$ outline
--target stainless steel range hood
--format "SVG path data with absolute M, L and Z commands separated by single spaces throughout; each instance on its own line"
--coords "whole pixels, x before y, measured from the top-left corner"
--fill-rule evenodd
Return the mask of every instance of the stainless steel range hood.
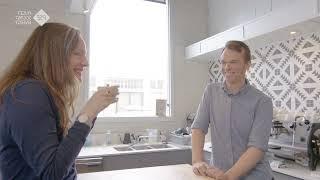
M 209 61 L 215 59 L 219 56 L 224 45 L 229 40 L 241 40 L 247 42 L 251 48 L 257 48 L 265 46 L 271 43 L 289 39 L 302 35 L 320 31 L 320 16 L 319 12 L 320 0 L 306 0 L 302 1 L 296 1 L 284 8 L 272 11 L 261 17 L 255 19 L 251 21 L 232 28 L 226 31 L 217 34 L 208 38 L 195 43 L 185 48 L 185 56 L 187 61 L 194 61 L 207 63 Z M 293 35 L 289 32 L 297 32 Z

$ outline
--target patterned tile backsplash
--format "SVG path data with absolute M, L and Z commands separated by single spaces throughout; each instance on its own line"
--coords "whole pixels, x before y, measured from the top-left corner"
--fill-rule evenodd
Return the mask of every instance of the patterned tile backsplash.
M 287 111 L 296 112 L 320 113 L 320 33 L 313 33 L 288 40 L 270 44 L 262 48 L 255 49 L 251 49 L 252 53 L 252 65 L 247 77 L 251 84 L 264 92 L 272 98 L 274 107 L 278 109 L 283 109 Z M 220 71 L 220 66 L 218 61 L 212 61 L 210 65 L 210 77 L 213 82 L 219 82 L 223 81 L 223 77 Z

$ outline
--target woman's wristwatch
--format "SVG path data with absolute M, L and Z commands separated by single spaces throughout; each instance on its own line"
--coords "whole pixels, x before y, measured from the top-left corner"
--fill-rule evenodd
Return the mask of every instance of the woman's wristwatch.
M 80 123 L 83 123 L 87 125 L 91 128 L 92 126 L 92 120 L 90 120 L 89 116 L 85 114 L 80 114 L 77 119 Z

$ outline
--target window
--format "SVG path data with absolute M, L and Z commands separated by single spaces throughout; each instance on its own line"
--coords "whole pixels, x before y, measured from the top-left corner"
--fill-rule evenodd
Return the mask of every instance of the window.
M 155 116 L 156 104 L 156 99 L 166 99 L 170 104 L 169 68 L 168 47 L 169 43 L 168 28 L 168 10 L 166 1 L 142 0 L 102 0 L 97 2 L 90 17 L 90 50 L 89 83 L 89 97 L 93 94 L 99 86 L 103 86 L 107 84 L 120 86 L 119 91 L 120 91 L 118 103 L 112 105 L 98 115 L 101 117 L 120 117 Z M 168 107 L 167 116 L 171 115 Z

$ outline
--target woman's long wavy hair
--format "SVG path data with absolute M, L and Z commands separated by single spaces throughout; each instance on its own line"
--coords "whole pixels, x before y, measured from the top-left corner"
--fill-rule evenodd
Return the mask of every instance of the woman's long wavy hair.
M 30 78 L 39 80 L 45 84 L 53 98 L 59 114 L 60 125 L 63 131 L 64 135 L 66 135 L 69 128 L 70 118 L 74 111 L 74 103 L 79 91 L 79 82 L 76 77 L 69 64 L 69 59 L 73 50 L 75 49 L 80 39 L 80 33 L 77 29 L 61 23 L 47 23 L 36 28 L 31 35 L 16 58 L 0 79 L 0 104 L 2 104 L 5 92 L 9 89 L 13 97 L 15 97 L 14 92 L 14 88 L 19 81 Z

